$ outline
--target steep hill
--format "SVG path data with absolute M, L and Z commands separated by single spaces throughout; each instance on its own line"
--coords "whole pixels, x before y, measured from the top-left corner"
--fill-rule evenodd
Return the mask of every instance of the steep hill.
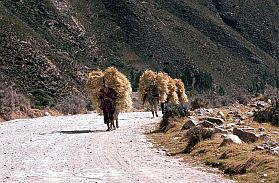
M 279 0 L 270 0 L 258 2 L 250 0 L 243 2 L 232 0 L 221 1 L 217 0 L 149 0 L 145 1 L 123 0 L 97 0 L 93 1 L 83 0 L 1 0 L 0 5 L 0 61 L 0 86 L 5 87 L 14 82 L 17 90 L 31 98 L 33 103 L 43 107 L 53 105 L 63 98 L 72 95 L 82 98 L 86 97 L 84 85 L 87 74 L 91 69 L 102 68 L 113 65 L 131 77 L 134 88 L 137 84 L 137 78 L 141 71 L 147 68 L 166 71 L 174 77 L 182 77 L 189 90 L 222 89 L 225 93 L 250 92 L 260 91 L 268 84 L 275 86 L 278 82 L 279 50 Z M 44 104 L 40 102 L 42 98 L 50 99 Z

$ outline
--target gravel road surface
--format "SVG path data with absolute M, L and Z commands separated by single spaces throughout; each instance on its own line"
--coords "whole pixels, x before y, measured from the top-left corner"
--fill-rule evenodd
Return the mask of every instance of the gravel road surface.
M 105 182 L 110 183 L 159 183 L 216 182 L 233 182 L 218 175 L 206 172 L 199 168 L 195 168 L 183 163 L 178 159 L 166 156 L 164 152 L 152 147 L 152 145 L 145 136 L 144 132 L 146 128 L 153 129 L 154 123 L 159 122 L 160 118 L 150 119 L 151 112 L 136 112 L 132 113 L 124 113 L 120 114 L 119 129 L 108 132 L 105 131 L 106 127 L 103 123 L 103 117 L 94 113 L 83 115 L 51 117 L 53 116 L 31 119 L 10 121 L 0 124 L 0 182 L 57 183 L 77 182 L 101 183 Z

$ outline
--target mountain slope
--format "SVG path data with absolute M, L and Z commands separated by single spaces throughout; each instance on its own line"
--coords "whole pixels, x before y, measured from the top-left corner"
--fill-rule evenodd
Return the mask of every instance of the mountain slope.
M 35 0 L 26 1 L 20 0 L 3 0 L 0 4 L 0 18 L 1 64 L 0 85 L 4 87 L 14 82 L 17 89 L 31 98 L 33 102 L 39 102 L 41 95 L 52 98 L 53 102 L 49 102 L 45 106 L 55 103 L 68 94 L 76 95 L 80 98 L 86 97 L 84 85 L 86 76 L 90 69 L 99 68 L 103 69 L 112 64 L 133 79 L 133 86 L 136 87 L 137 83 L 136 79 L 142 70 L 148 68 L 165 71 L 174 77 L 181 77 L 189 90 L 223 89 L 228 95 L 248 90 L 252 92 L 259 91 L 267 84 L 275 86 L 279 79 L 278 75 L 279 31 L 279 4 L 277 0 L 270 0 L 258 3 L 250 0 L 243 2 L 232 0 L 221 1 L 217 0 L 206 1 L 202 0 L 151 0 L 145 1 L 123 0 L 98 0 L 94 1 L 80 0 L 47 0 L 43 1 Z

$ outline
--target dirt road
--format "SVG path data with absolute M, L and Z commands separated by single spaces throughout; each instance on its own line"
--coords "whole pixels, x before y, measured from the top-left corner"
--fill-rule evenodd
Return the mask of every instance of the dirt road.
M 126 183 L 134 182 L 149 183 L 162 183 L 166 182 L 170 183 L 201 182 L 231 182 L 217 175 L 205 172 L 182 163 L 177 159 L 166 156 L 164 151 L 159 151 L 151 146 L 153 145 L 146 138 L 143 133 L 146 126 L 153 126 L 154 122 L 158 122 L 159 118 L 155 119 L 150 118 L 151 113 L 128 113 L 120 114 L 120 128 L 114 131 L 108 132 L 105 131 L 106 127 L 103 123 L 103 117 L 96 114 L 56 117 L 48 117 L 26 120 L 16 120 L 0 124 L 0 182 L 57 183 L 74 182 L 91 182 Z

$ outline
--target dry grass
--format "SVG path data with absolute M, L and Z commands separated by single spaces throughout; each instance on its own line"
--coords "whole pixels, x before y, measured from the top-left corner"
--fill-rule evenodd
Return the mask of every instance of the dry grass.
M 211 139 L 205 140 L 198 143 L 190 154 L 185 154 L 181 153 L 187 145 L 189 139 L 185 135 L 186 131 L 181 131 L 182 125 L 189 119 L 184 117 L 171 122 L 174 123 L 173 127 L 164 133 L 153 133 L 149 134 L 154 143 L 158 146 L 164 146 L 168 153 L 183 158 L 185 161 L 194 165 L 203 166 L 210 165 L 208 166 L 216 167 L 231 178 L 236 180 L 239 182 L 247 182 L 251 183 L 263 181 L 266 182 L 279 182 L 279 155 L 272 155 L 266 150 L 254 150 L 256 144 L 262 143 L 265 141 L 259 141 L 255 143 L 244 143 L 237 145 L 232 144 L 220 147 L 222 140 L 221 134 L 217 134 Z M 279 131 L 279 128 L 268 124 L 260 124 L 253 121 L 251 117 L 243 120 L 253 128 L 258 129 L 264 126 L 266 133 Z M 214 109 L 214 111 L 222 111 L 225 115 L 230 111 L 239 111 L 243 113 L 249 111 L 249 108 L 243 106 L 238 108 L 230 108 Z M 279 142 L 279 134 L 272 134 L 272 138 L 271 140 Z M 230 123 L 234 120 L 228 117 L 226 123 Z
M 29 99 L 27 99 L 24 95 L 17 93 L 17 92 L 13 87 L 13 85 L 11 85 L 5 88 L 0 88 L 0 117 L 4 120 L 10 120 L 20 117 L 18 116 L 24 117 L 28 116 L 32 116 L 32 113 Z

